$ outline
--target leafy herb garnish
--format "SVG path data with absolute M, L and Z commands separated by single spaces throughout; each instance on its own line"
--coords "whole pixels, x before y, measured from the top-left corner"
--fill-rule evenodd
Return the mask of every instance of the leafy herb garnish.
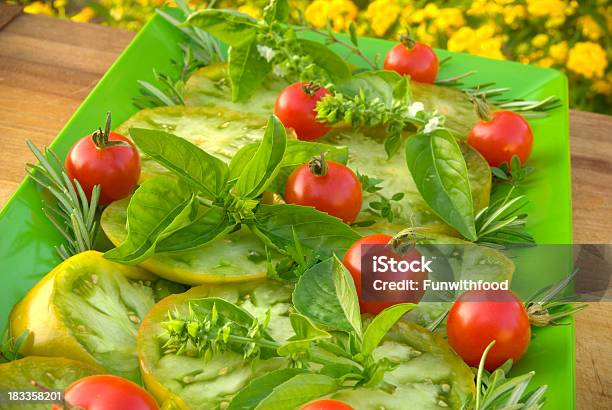
M 514 155 L 511 160 L 510 166 L 506 163 L 501 164 L 499 167 L 491 167 L 491 171 L 494 177 L 502 181 L 509 182 L 516 186 L 523 182 L 526 177 L 534 172 L 536 170 L 530 166 L 522 166 L 520 159 L 517 155 Z
M 71 181 L 63 163 L 51 148 L 46 148 L 43 154 L 31 141 L 27 141 L 28 146 L 40 163 L 34 164 L 28 164 L 30 177 L 55 198 L 55 204 L 44 201 L 43 211 L 50 221 L 66 240 L 66 243 L 55 247 L 61 259 L 66 259 L 75 254 L 92 249 L 98 230 L 98 225 L 96 216 L 98 209 L 98 202 L 100 195 L 100 186 L 96 185 L 92 191 L 90 200 L 77 180 Z
M 229 10 L 205 10 L 194 13 L 186 20 L 189 25 L 206 31 L 230 46 L 228 71 L 232 87 L 232 100 L 243 101 L 249 98 L 270 73 L 289 82 L 304 81 L 312 81 L 325 84 L 329 82 L 339 81 L 350 76 L 351 72 L 345 61 L 325 45 L 296 37 L 294 29 L 286 24 L 288 20 L 289 6 L 287 0 L 272 0 L 266 8 L 262 19 L 257 20 L 247 15 Z
M 372 214 L 383 218 L 391 223 L 394 221 L 395 217 L 393 206 L 393 202 L 399 202 L 404 198 L 405 194 L 402 192 L 395 193 L 390 199 L 378 192 L 383 189 L 380 185 L 383 181 L 382 179 L 373 177 L 357 172 L 357 175 L 361 184 L 363 192 L 374 194 L 378 197 L 376 200 L 369 202 L 367 211 Z M 363 226 L 363 222 L 359 222 L 360 226 Z
M 312 208 L 286 204 L 264 205 L 262 196 L 274 182 L 282 167 L 293 166 L 314 148 L 326 148 L 326 144 L 315 144 L 287 141 L 284 126 L 275 116 L 271 116 L 262 140 L 255 146 L 250 146 L 240 154 L 241 161 L 232 161 L 229 165 L 186 140 L 165 132 L 143 129 L 130 129 L 130 135 L 140 150 L 173 173 L 174 177 L 165 175 L 152 178 L 141 185 L 133 195 L 128 206 L 128 236 L 122 244 L 106 253 L 105 257 L 124 263 L 137 263 L 159 252 L 178 251 L 197 248 L 243 227 L 250 229 L 266 246 L 270 277 L 278 277 L 284 274 L 298 277 L 317 262 L 335 253 L 342 254 L 360 236 L 339 219 Z M 331 151 L 341 160 L 346 157 L 346 148 L 330 147 Z M 277 266 L 271 266 L 270 252 L 276 252 L 282 259 Z
M 182 19 L 178 19 L 162 10 L 155 10 L 159 15 L 186 35 L 187 41 L 180 44 L 183 55 L 181 61 L 172 61 L 179 75 L 175 76 L 153 70 L 153 74 L 158 84 L 156 85 L 150 82 L 142 80 L 137 81 L 141 88 L 141 95 L 133 98 L 134 104 L 140 108 L 146 108 L 160 106 L 185 105 L 184 88 L 190 76 L 198 69 L 216 62 L 223 62 L 224 58 L 221 52 L 219 42 L 207 32 L 196 27 L 184 26 L 184 21 L 193 11 L 184 0 L 176 0 L 176 4 L 183 15 Z

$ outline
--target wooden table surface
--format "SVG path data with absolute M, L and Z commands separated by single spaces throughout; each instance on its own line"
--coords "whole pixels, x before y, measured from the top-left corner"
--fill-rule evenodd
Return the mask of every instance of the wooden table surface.
M 44 146 L 53 139 L 100 78 L 133 37 L 133 33 L 90 24 L 77 23 L 40 16 L 18 14 L 12 7 L 0 4 L 0 141 L 3 153 L 0 157 L 0 207 L 6 202 L 24 176 L 24 163 L 33 159 L 23 141 L 30 139 L 38 146 Z M 576 111 L 570 111 L 571 126 L 574 238 L 576 243 L 612 243 L 612 117 Z M 586 310 L 576 316 L 577 398 L 578 409 L 612 409 L 612 303 L 594 303 Z

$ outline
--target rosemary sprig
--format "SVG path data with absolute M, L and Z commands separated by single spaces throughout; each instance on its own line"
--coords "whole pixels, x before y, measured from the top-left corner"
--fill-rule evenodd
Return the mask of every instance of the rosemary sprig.
M 50 221 L 66 240 L 66 244 L 61 244 L 55 248 L 62 259 L 66 259 L 73 255 L 93 248 L 98 229 L 98 225 L 96 216 L 98 209 L 98 202 L 100 195 L 100 185 L 93 187 L 90 200 L 77 180 L 71 181 L 62 162 L 54 151 L 49 148 L 45 149 L 44 154 L 28 139 L 27 145 L 38 160 L 38 164 L 28 164 L 30 177 L 42 187 L 50 192 L 57 203 L 53 205 L 43 201 L 43 211 Z
M 468 76 L 476 72 L 469 72 L 448 79 L 436 81 L 436 84 L 440 85 L 456 87 L 466 94 L 470 99 L 477 98 L 483 100 L 492 99 L 490 102 L 496 109 L 509 110 L 521 113 L 524 117 L 531 118 L 535 118 L 546 117 L 549 112 L 561 106 L 561 100 L 555 96 L 550 96 L 541 100 L 505 99 L 499 97 L 512 90 L 507 87 L 496 87 L 494 82 L 479 84 L 473 86 L 462 88 L 463 83 L 459 80 Z
M 508 378 L 507 375 L 512 366 L 512 360 L 509 360 L 503 365 L 491 373 L 484 369 L 486 358 L 495 341 L 492 341 L 485 350 L 480 361 L 476 374 L 476 391 L 475 410 L 505 410 L 528 409 L 538 410 L 543 407 L 545 400 L 544 396 L 548 387 L 544 385 L 528 393 L 525 392 L 535 374 L 533 371 L 516 377 Z
M 522 245 L 530 245 L 535 243 L 534 239 L 525 229 L 527 215 L 519 212 L 528 204 L 523 195 L 513 196 L 515 188 L 514 185 L 504 197 L 500 198 L 481 210 L 475 217 L 475 221 L 477 236 L 476 243 L 497 247 L 509 244 Z
M 543 288 L 526 300 L 524 304 L 528 314 L 531 324 L 538 327 L 550 325 L 559 325 L 558 320 L 564 317 L 570 316 L 587 307 L 588 304 L 577 304 L 573 303 L 579 300 L 576 295 L 560 296 L 561 292 L 565 289 L 574 278 L 578 271 L 576 268 L 570 275 L 563 278 L 556 283 Z

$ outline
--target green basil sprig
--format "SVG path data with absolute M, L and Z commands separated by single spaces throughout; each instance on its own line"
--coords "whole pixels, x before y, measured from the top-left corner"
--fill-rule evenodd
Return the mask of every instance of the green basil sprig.
M 470 241 L 475 241 L 477 237 L 474 219 L 474 209 L 466 163 L 459 146 L 452 134 L 447 129 L 437 129 L 428 134 L 420 133 L 408 138 L 405 149 L 406 161 L 411 174 L 420 193 L 426 202 L 436 214 Z
M 188 186 L 168 176 L 158 176 L 142 184 L 133 195 L 127 210 L 128 226 L 128 234 L 126 240 L 118 247 L 109 251 L 105 254 L 106 258 L 127 263 L 137 263 L 152 255 L 158 242 L 189 224 L 195 210 L 194 195 Z
M 262 141 L 244 147 L 229 165 L 186 140 L 165 132 L 145 129 L 130 129 L 130 134 L 140 150 L 172 172 L 177 178 L 166 176 L 155 177 L 145 182 L 133 195 L 128 206 L 128 236 L 124 242 L 106 254 L 107 258 L 126 263 L 138 263 L 156 253 L 181 251 L 195 249 L 234 231 L 242 225 L 249 227 L 264 243 L 269 251 L 275 250 L 284 255 L 285 272 L 298 274 L 320 260 L 329 257 L 333 253 L 342 254 L 360 236 L 340 220 L 311 208 L 292 205 L 260 205 L 260 198 L 264 191 L 278 185 L 278 179 L 286 179 L 286 174 L 297 165 L 308 161 L 314 152 L 326 151 L 345 163 L 348 156 L 346 147 L 334 147 L 324 144 L 313 144 L 296 141 L 288 142 L 284 125 L 274 116 L 270 116 Z
M 224 193 L 229 172 L 228 166 L 221 160 L 207 153 L 187 140 L 171 134 L 155 130 L 133 128 L 128 131 L 132 139 L 139 149 L 154 160 L 192 185 L 193 189 L 210 199 L 214 200 L 219 198 Z

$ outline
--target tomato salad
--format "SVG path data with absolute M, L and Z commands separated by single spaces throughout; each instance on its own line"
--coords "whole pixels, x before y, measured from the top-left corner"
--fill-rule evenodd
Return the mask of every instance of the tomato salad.
M 447 246 L 450 267 L 461 261 L 463 273 L 451 271 L 451 276 L 499 283 L 511 281 L 515 266 L 503 246 L 532 244 L 525 214 L 508 214 L 509 204 L 523 199 L 513 189 L 537 139 L 525 117 L 485 98 L 488 93 L 471 93 L 456 87 L 456 80 L 440 78 L 443 64 L 433 49 L 407 35 L 388 50 L 382 69 L 362 52 L 352 26 L 348 42 L 317 28 L 287 26 L 288 1 L 272 0 L 260 20 L 230 10 L 206 9 L 190 14 L 182 1 L 185 62 L 180 80 L 164 77 L 165 89 L 148 83 L 135 101 L 142 109 L 112 131 L 109 113 L 104 127 L 74 143 L 61 168 L 63 189 L 52 191 L 67 212 L 49 216 L 72 242 L 58 249 L 64 261 L 48 274 L 13 308 L 0 371 L 1 389 L 63 389 L 64 401 L 53 403 L 53 409 L 220 409 L 331 410 L 406 409 L 453 409 L 542 408 L 545 387 L 525 393 L 533 373 L 510 377 L 508 371 L 528 350 L 531 332 L 535 309 L 509 290 L 456 293 L 456 301 L 424 302 L 424 290 L 412 291 L 403 302 L 364 299 L 362 253 L 369 246 L 380 246 L 379 256 L 397 255 L 407 265 Z M 295 35 L 305 30 L 353 53 L 366 69 L 350 65 L 327 45 Z M 51 163 L 37 150 L 41 172 L 52 175 Z M 420 283 L 429 277 L 426 271 L 415 271 L 403 277 Z M 489 371 L 508 383 L 482 382 Z M 503 201 L 490 201 L 497 190 L 509 192 Z M 221 45 L 229 46 L 227 63 Z M 546 306 L 537 305 L 540 319 Z

